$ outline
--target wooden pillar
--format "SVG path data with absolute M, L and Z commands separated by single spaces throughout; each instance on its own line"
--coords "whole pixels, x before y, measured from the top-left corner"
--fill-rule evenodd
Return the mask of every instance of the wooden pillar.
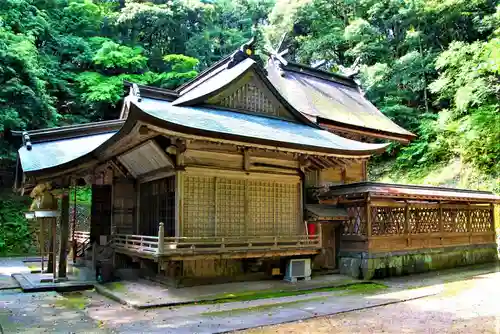
M 371 214 L 371 205 L 370 200 L 371 202 L 370 194 L 367 194 L 366 199 L 366 207 L 365 205 L 366 211 L 366 215 L 367 233 L 367 237 L 370 238 L 372 234 Z
M 472 234 L 471 217 L 471 207 L 469 202 L 467 205 L 467 228 L 468 238 L 469 244 L 471 244 L 472 238 Z
M 440 243 L 442 246 L 443 242 L 444 231 L 443 214 L 442 205 L 441 200 L 438 205 L 439 205 L 438 219 L 440 235 Z
M 495 231 L 496 232 L 495 217 L 495 206 L 492 202 L 490 205 L 491 211 L 490 229 L 491 231 Z M 495 234 L 495 239 L 496 237 L 496 233 Z
M 411 245 L 411 235 L 410 216 L 410 212 L 409 205 L 408 201 L 405 201 L 405 227 L 407 239 L 407 247 L 410 247 Z
M 41 218 L 44 219 L 48 224 L 47 228 L 48 226 L 49 243 L 48 258 L 47 269 L 46 273 L 54 273 L 54 261 L 55 263 L 54 254 L 55 245 L 54 241 L 52 225 L 56 224 L 55 220 L 54 223 L 52 220 L 56 219 L 54 218 L 47 219 L 45 218 Z
M 184 186 L 184 171 L 180 170 L 176 172 L 175 181 L 176 179 L 175 196 L 175 236 L 178 237 L 183 236 L 183 202 L 184 190 L 183 192 Z
M 51 227 L 51 231 L 52 231 L 51 235 L 51 239 L 53 244 L 53 249 L 52 253 L 53 259 L 52 264 L 52 268 L 51 272 L 53 273 L 53 278 L 56 279 L 56 263 L 55 248 L 57 235 L 57 218 L 52 218 Z
M 61 205 L 60 230 L 60 244 L 59 257 L 58 278 L 66 278 L 67 260 L 67 250 L 69 235 L 69 191 L 64 190 L 62 194 Z
M 164 229 L 164 223 L 162 222 L 159 223 L 158 238 L 158 245 L 157 254 L 161 255 L 162 254 L 164 253 L 164 242 L 165 238 Z

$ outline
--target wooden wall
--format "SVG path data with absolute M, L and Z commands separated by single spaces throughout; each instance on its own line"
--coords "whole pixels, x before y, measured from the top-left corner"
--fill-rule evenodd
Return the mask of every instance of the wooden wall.
M 340 166 L 325 169 L 307 172 L 305 178 L 306 187 L 318 187 L 334 185 L 347 184 L 357 182 L 366 181 L 366 162 L 356 162 L 342 169 Z
M 298 176 L 228 171 L 222 172 L 218 170 L 210 169 L 191 168 L 187 167 L 183 179 L 183 186 L 181 235 L 190 237 L 199 236 L 278 236 L 295 235 L 302 232 L 301 180 Z

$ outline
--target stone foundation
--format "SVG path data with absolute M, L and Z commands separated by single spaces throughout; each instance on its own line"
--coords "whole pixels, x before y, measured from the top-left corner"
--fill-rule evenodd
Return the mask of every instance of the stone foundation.
M 366 279 L 380 278 L 392 276 L 398 276 L 425 272 L 433 270 L 447 269 L 462 266 L 492 262 L 498 261 L 497 244 L 484 244 L 479 245 L 438 248 L 407 251 L 379 253 L 363 252 L 340 252 L 340 273 L 357 278 Z

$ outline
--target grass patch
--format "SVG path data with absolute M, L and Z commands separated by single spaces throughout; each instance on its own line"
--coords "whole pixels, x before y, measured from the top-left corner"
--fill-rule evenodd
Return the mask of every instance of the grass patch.
M 127 292 L 127 290 L 125 286 L 122 283 L 118 282 L 113 282 L 109 283 L 106 283 L 104 286 L 111 291 L 118 292 L 123 292 L 123 293 Z
M 287 307 L 293 305 L 307 302 L 325 300 L 329 297 L 316 297 L 295 301 L 286 302 L 269 304 L 265 305 L 255 306 L 245 308 L 241 308 L 229 310 L 220 311 L 206 312 L 201 313 L 202 316 L 221 316 L 232 315 L 250 312 L 261 312 L 271 310 L 277 308 L 283 307 Z
M 26 264 L 28 268 L 31 272 L 36 271 L 40 271 L 41 269 L 41 265 L 39 264 L 32 263 L 28 263 Z
M 213 300 L 200 302 L 197 304 L 206 304 L 221 303 L 241 301 L 249 301 L 261 299 L 276 298 L 292 296 L 296 296 L 320 292 L 342 292 L 342 294 L 355 294 L 372 293 L 387 288 L 387 286 L 379 283 L 357 283 L 353 284 L 333 287 L 314 288 L 306 290 L 271 290 L 249 291 L 221 295 Z
M 54 304 L 58 307 L 60 307 L 70 309 L 75 309 L 82 310 L 86 308 L 86 307 L 89 303 L 89 298 L 84 295 L 80 292 L 68 292 L 70 293 L 65 293 L 61 294 L 63 298 L 61 299 L 57 299 Z

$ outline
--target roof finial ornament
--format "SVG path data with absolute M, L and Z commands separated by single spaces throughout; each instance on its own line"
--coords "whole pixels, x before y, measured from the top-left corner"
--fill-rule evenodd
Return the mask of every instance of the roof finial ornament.
M 350 78 L 352 78 L 357 75 L 360 71 L 360 66 L 361 58 L 359 55 L 355 60 L 351 66 L 347 67 L 345 67 L 341 65 L 338 66 L 340 70 L 342 73 Z
M 238 50 L 231 55 L 231 60 L 228 62 L 227 67 L 229 69 L 233 67 L 242 61 L 247 58 L 253 58 L 255 54 L 255 50 L 256 38 L 252 37 L 249 41 L 242 45 L 239 50 Z
M 25 130 L 22 134 L 22 137 L 23 145 L 25 145 L 27 150 L 30 151 L 32 149 L 32 145 L 30 137 L 28 132 L 26 131 Z
M 132 83 L 132 85 L 130 89 L 130 95 L 134 96 L 136 97 L 138 102 L 141 102 L 142 100 L 140 93 L 140 91 L 138 85 L 136 83 Z
M 281 48 L 285 40 L 287 34 L 285 33 L 284 33 L 276 48 L 274 48 L 267 46 L 266 51 L 271 59 L 273 60 L 273 63 L 280 75 L 281 76 L 285 76 L 285 72 L 283 70 L 282 66 L 287 66 L 288 62 L 283 56 L 287 54 L 289 50 L 287 49 L 280 51 Z

